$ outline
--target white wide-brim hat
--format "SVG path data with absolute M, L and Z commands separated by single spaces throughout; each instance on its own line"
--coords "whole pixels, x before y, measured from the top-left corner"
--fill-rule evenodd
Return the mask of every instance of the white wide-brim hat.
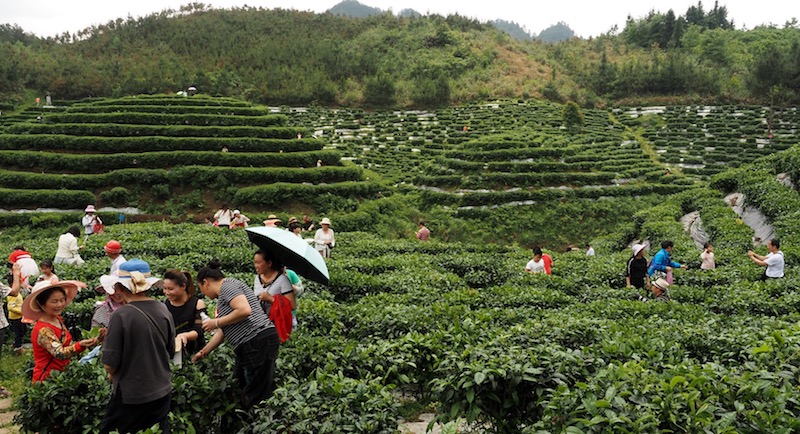
M 667 290 L 670 285 L 664 278 L 659 278 L 652 284 L 663 290 Z
M 134 294 L 144 292 L 148 290 L 163 279 L 151 276 L 149 264 L 143 260 L 137 259 L 131 259 L 121 264 L 117 276 L 109 275 L 104 275 L 100 277 L 101 284 L 106 293 L 113 295 L 116 291 L 115 286 L 118 282 Z

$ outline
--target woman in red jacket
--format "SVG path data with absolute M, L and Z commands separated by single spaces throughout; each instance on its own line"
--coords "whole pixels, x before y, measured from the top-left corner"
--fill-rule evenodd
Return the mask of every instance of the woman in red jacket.
M 61 371 L 69 364 L 70 358 L 82 352 L 86 349 L 97 345 L 97 339 L 88 339 L 73 343 L 71 336 L 61 317 L 62 311 L 72 302 L 79 288 L 87 286 L 82 282 L 76 281 L 62 281 L 55 283 L 48 281 L 37 282 L 28 298 L 24 300 L 22 308 L 23 316 L 36 321 L 31 336 L 35 364 L 33 372 L 32 382 L 41 382 L 48 378 L 53 370 Z

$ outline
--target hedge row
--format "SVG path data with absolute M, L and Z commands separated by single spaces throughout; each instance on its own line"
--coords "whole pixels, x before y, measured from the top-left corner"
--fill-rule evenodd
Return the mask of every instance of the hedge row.
M 115 113 L 65 113 L 48 115 L 44 120 L 49 123 L 76 124 L 103 124 L 107 123 L 118 124 L 145 125 L 178 126 L 188 125 L 197 126 L 250 126 L 263 127 L 286 126 L 287 122 L 286 116 L 276 114 L 257 116 L 248 116 L 221 114 L 173 114 L 126 112 L 119 112 Z
M 550 172 L 546 173 L 489 173 L 478 175 L 470 175 L 418 176 L 413 179 L 414 184 L 421 185 L 443 187 L 474 186 L 480 188 L 487 188 L 492 186 L 537 187 L 568 185 L 574 186 L 581 185 L 593 185 L 610 183 L 615 178 L 616 174 L 612 172 L 583 173 L 575 172 Z
M 96 189 L 108 187 L 137 185 L 146 186 L 161 184 L 175 186 L 192 185 L 199 188 L 222 184 L 233 185 L 243 185 L 264 184 L 277 182 L 298 183 L 311 183 L 357 181 L 362 178 L 362 169 L 355 167 L 329 166 L 316 168 L 257 167 L 253 168 L 194 166 L 180 166 L 172 170 L 156 169 L 121 169 L 99 174 L 56 174 L 21 172 L 0 170 L 0 187 L 28 189 Z
M 219 151 L 225 148 L 232 152 L 293 152 L 322 150 L 323 143 L 315 139 L 267 139 L 240 137 L 234 138 L 180 137 L 148 136 L 110 137 L 89 137 L 53 134 L 18 135 L 12 134 L 1 134 L 0 139 L 0 149 L 13 150 L 19 149 L 45 151 L 97 152 L 106 153 L 158 151 Z
M 0 166 L 10 169 L 23 169 L 59 173 L 69 172 L 74 173 L 100 173 L 113 170 L 139 167 L 144 168 L 168 168 L 178 166 L 198 165 L 203 166 L 261 167 L 315 167 L 319 159 L 325 167 L 339 165 L 340 155 L 335 151 L 324 151 L 285 153 L 245 153 L 186 151 L 113 154 L 61 154 L 38 152 L 14 151 L 0 151 Z
M 551 146 L 560 141 L 551 136 L 541 135 L 528 139 L 524 139 L 519 137 L 502 135 L 503 136 L 489 136 L 471 140 L 463 145 L 465 150 L 482 151 L 488 151 L 504 149 L 513 149 L 527 147 L 534 145 L 540 146 L 544 145 Z
M 240 207 L 247 205 L 261 207 L 279 207 L 292 202 L 313 203 L 323 199 L 327 196 L 333 196 L 349 198 L 373 198 L 386 188 L 382 185 L 374 182 L 340 182 L 342 183 L 315 185 L 278 183 L 270 185 L 264 185 L 240 188 L 236 193 L 233 202 Z
M 144 125 L 94 124 L 59 124 L 37 123 L 25 123 L 8 126 L 4 132 L 11 134 L 61 134 L 83 136 L 110 136 L 114 137 L 131 136 L 164 136 L 187 137 L 248 137 L 282 139 L 291 139 L 296 138 L 298 133 L 306 132 L 304 128 L 286 127 L 252 127 L 240 126 L 232 127 L 210 126 L 166 126 Z
M 667 195 L 685 190 L 691 187 L 684 185 L 656 184 L 628 184 L 614 187 L 596 187 L 573 189 L 545 189 L 533 191 L 518 191 L 479 193 L 470 193 L 459 196 L 447 193 L 425 190 L 421 192 L 422 201 L 426 206 L 443 205 L 466 207 L 486 206 L 507 204 L 532 201 L 539 202 L 577 198 L 597 199 L 603 197 L 619 197 L 640 196 L 654 193 Z
M 559 158 L 568 155 L 574 155 L 584 149 L 580 147 L 552 148 L 537 148 L 527 148 L 505 149 L 489 151 L 448 151 L 443 154 L 447 158 L 474 161 L 486 162 L 491 161 L 501 161 L 518 160 L 530 158 Z
M 83 208 L 88 204 L 96 202 L 94 194 L 88 191 L 76 190 L 26 190 L 8 189 L 0 188 L 0 206 L 18 208 L 36 208 L 47 207 L 69 209 Z
M 71 226 L 79 226 L 79 223 L 85 214 L 81 211 L 73 212 L 46 212 L 24 213 L 11 212 L 7 213 L 0 213 L 0 228 L 15 227 L 42 228 L 47 228 L 56 227 L 65 229 Z M 105 226 L 116 223 L 119 213 L 103 212 L 98 213 Z M 82 209 L 87 205 L 84 203 L 78 208 Z M 16 203 L 11 206 L 16 206 Z
M 623 171 L 631 169 L 647 168 L 652 169 L 657 168 L 646 156 L 641 158 L 629 158 L 618 160 L 613 159 L 596 161 L 563 162 L 552 160 L 546 161 L 538 160 L 531 162 L 493 162 L 485 163 L 470 161 L 453 160 L 442 158 L 437 158 L 437 162 L 448 168 L 463 171 L 481 172 L 486 171 L 513 173 L 542 172 L 566 172 L 573 171 L 577 172 L 595 170 L 610 172 L 615 171 Z
M 139 96 L 127 97 L 115 99 L 104 99 L 92 102 L 86 105 L 94 106 L 133 105 L 162 105 L 166 106 L 173 105 L 203 106 L 242 107 L 250 107 L 251 103 L 233 98 L 217 97 L 212 98 L 204 96 L 185 97 L 168 95 L 141 95 Z M 75 104 L 74 107 L 82 106 L 84 104 Z
M 577 171 L 589 171 L 593 166 L 590 162 L 574 163 L 562 163 L 556 160 L 528 162 L 492 162 L 486 163 L 474 161 L 465 161 L 441 158 L 437 158 L 437 162 L 448 168 L 463 171 L 490 171 L 515 173 L 524 172 L 554 172 Z
M 261 116 L 269 114 L 270 110 L 266 107 L 245 107 L 223 106 L 206 106 L 172 105 L 165 106 L 153 105 L 118 105 L 84 106 L 74 106 L 67 110 L 68 113 L 102 113 L 125 112 L 150 113 L 179 114 L 207 114 L 253 116 Z

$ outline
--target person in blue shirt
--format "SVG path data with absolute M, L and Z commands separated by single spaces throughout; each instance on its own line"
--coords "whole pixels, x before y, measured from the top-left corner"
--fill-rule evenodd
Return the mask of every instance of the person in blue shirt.
M 653 258 L 648 269 L 648 274 L 651 279 L 651 281 L 667 277 L 667 273 L 673 270 L 673 268 L 687 268 L 686 266 L 672 260 L 671 253 L 674 247 L 674 243 L 670 240 L 666 240 L 661 243 L 662 248 Z

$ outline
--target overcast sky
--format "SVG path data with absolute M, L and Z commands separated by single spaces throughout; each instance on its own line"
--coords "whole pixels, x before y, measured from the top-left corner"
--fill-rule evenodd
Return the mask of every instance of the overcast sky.
M 364 4 L 385 10 L 391 9 L 396 13 L 408 7 L 424 14 L 433 13 L 444 15 L 455 13 L 484 21 L 499 19 L 517 22 L 534 34 L 560 21 L 567 23 L 580 37 L 596 36 L 608 32 L 615 24 L 622 30 L 627 16 L 643 17 L 651 10 L 665 12 L 671 9 L 678 15 L 684 15 L 689 6 L 696 4 L 697 0 L 562 0 L 558 1 L 526 0 L 359 0 Z M 104 24 L 117 18 L 140 17 L 166 9 L 176 9 L 190 0 L 139 0 L 131 1 L 107 0 L 0 0 L 0 23 L 17 24 L 26 31 L 41 36 L 52 36 L 66 32 L 73 33 L 95 24 Z M 745 27 L 751 29 L 759 25 L 772 23 L 782 27 L 784 23 L 794 18 L 800 19 L 800 0 L 727 0 L 719 3 L 727 7 L 729 19 L 733 19 L 737 28 Z M 254 7 L 295 9 L 304 11 L 325 12 L 341 0 L 213 0 L 205 2 L 215 8 L 227 8 L 246 5 Z M 713 8 L 714 0 L 705 0 L 702 5 L 706 11 Z

